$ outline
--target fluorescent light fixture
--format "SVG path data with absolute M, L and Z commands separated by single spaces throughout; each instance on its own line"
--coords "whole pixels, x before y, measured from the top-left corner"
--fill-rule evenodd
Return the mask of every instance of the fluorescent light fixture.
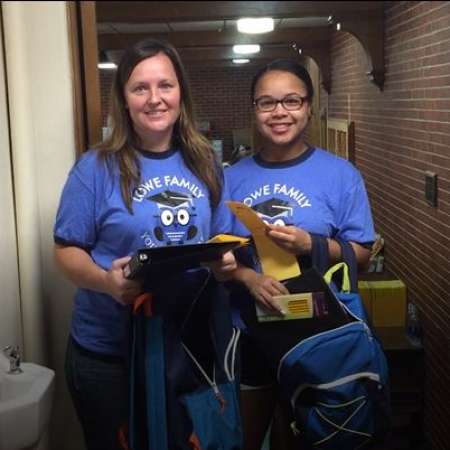
M 242 33 L 253 34 L 258 34 L 265 33 L 273 31 L 274 27 L 274 20 L 271 18 L 242 18 L 237 21 L 237 27 L 238 31 Z
M 340 22 L 336 24 L 336 30 L 339 31 L 341 30 L 341 23 Z
M 112 70 L 117 68 L 117 66 L 115 63 L 109 62 L 101 62 L 99 63 L 98 64 L 98 68 L 101 69 Z
M 248 45 L 234 45 L 233 48 L 233 52 L 237 54 L 251 54 L 260 52 L 260 45 L 256 44 L 250 44 Z
M 234 59 L 231 61 L 235 64 L 245 64 L 250 62 L 250 60 L 248 59 Z

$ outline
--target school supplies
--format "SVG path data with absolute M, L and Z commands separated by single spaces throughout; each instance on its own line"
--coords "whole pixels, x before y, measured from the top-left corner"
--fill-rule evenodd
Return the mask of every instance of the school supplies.
M 289 336 L 289 340 L 294 344 L 298 339 L 302 339 L 316 333 L 347 323 L 349 320 L 348 315 L 334 294 L 325 280 L 314 267 L 305 271 L 299 276 L 283 282 L 290 294 L 277 296 L 273 298 L 277 300 L 285 314 L 278 314 L 268 310 L 256 303 L 255 302 L 256 315 L 259 322 L 292 320 L 299 319 L 304 319 L 300 324 L 290 326 L 290 333 L 282 333 Z
M 328 315 L 329 311 L 327 307 L 323 292 L 301 293 L 275 296 L 273 297 L 281 309 L 282 313 L 277 313 L 257 304 L 255 305 L 257 317 L 259 322 L 291 320 L 302 319 L 322 318 L 327 315 Z
M 278 246 L 266 235 L 268 228 L 266 224 L 253 209 L 242 203 L 229 200 L 226 204 L 241 222 L 248 228 L 252 235 L 257 251 L 263 273 L 272 277 L 278 280 L 285 280 L 300 275 L 301 271 L 296 257 Z
M 194 244 L 154 247 L 140 249 L 135 253 L 130 261 L 124 269 L 124 274 L 127 279 L 143 279 L 150 276 L 160 275 L 197 267 L 203 262 L 207 262 L 220 259 L 223 254 L 240 246 L 245 244 L 247 240 L 236 237 L 223 237 L 226 235 L 220 235 L 209 242 Z

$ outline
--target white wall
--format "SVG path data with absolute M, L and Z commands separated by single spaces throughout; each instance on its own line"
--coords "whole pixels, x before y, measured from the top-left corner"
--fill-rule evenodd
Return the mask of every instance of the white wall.
M 53 246 L 52 231 L 57 205 L 63 184 L 75 158 L 74 123 L 71 70 L 66 10 L 66 1 L 42 2 L 2 2 L 2 8 L 5 38 L 5 58 L 7 71 L 15 195 L 17 208 L 18 248 L 25 359 L 45 364 L 56 370 L 56 386 L 52 434 L 53 450 L 83 450 L 79 430 L 65 386 L 63 367 L 64 352 L 72 306 L 73 288 L 55 268 L 53 261 Z
M 22 348 L 22 338 L 20 318 L 20 304 L 18 270 L 17 249 L 13 195 L 9 138 L 6 89 L 4 75 L 4 64 L 1 29 L 0 30 L 0 231 L 0 254 L 3 262 L 0 274 L 0 352 L 7 345 L 18 345 Z

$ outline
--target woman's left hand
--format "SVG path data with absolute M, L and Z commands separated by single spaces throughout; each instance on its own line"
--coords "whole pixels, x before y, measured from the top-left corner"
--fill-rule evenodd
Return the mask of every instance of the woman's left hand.
M 222 255 L 222 258 L 217 260 L 204 263 L 204 265 L 210 268 L 214 276 L 217 280 L 221 282 L 231 280 L 233 271 L 237 268 L 237 264 L 232 250 Z
M 310 234 L 306 231 L 300 228 L 293 226 L 284 226 L 267 224 L 268 229 L 267 234 L 278 246 L 292 254 L 298 255 L 309 254 L 311 250 L 312 243 Z

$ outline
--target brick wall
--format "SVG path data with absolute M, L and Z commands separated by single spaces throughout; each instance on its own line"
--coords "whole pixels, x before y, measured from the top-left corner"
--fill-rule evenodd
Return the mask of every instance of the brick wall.
M 365 178 L 373 210 L 377 230 L 385 239 L 385 265 L 407 284 L 409 299 L 418 305 L 424 328 L 426 373 L 425 428 L 433 449 L 448 449 L 450 440 L 449 387 L 450 375 L 450 147 L 450 2 L 385 2 L 385 59 L 386 81 L 382 92 L 368 81 L 365 55 L 359 42 L 348 33 L 336 32 L 332 40 L 332 75 L 331 94 L 328 98 L 329 117 L 350 119 L 355 122 L 356 163 Z M 438 208 L 430 207 L 424 199 L 424 173 L 428 170 L 438 174 Z
M 188 74 L 195 106 L 196 117 L 198 121 L 209 121 L 211 125 L 210 139 L 223 139 L 224 159 L 228 159 L 233 149 L 232 130 L 250 127 L 251 116 L 250 91 L 251 80 L 257 69 L 253 66 L 220 67 L 210 67 L 206 66 L 188 67 Z M 113 72 L 101 70 L 100 74 L 101 96 L 103 116 L 103 121 L 105 124 Z
M 253 75 L 256 70 L 253 66 L 221 67 L 210 68 L 206 67 L 188 67 L 189 76 L 196 112 L 197 119 L 201 121 L 210 121 L 212 130 L 211 139 L 224 139 L 224 160 L 228 159 L 233 149 L 232 130 L 250 127 L 251 118 L 250 86 Z

